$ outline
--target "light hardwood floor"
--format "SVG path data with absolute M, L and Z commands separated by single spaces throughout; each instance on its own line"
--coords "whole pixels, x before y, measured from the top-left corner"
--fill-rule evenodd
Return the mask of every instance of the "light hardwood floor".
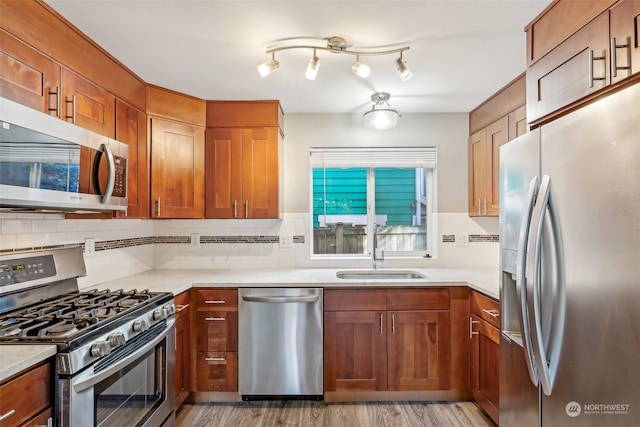
M 237 426 L 245 427 L 297 426 L 302 427 L 415 427 L 419 426 L 438 427 L 494 427 L 493 422 L 472 402 L 378 402 L 356 403 L 331 403 L 304 401 L 256 401 L 233 403 L 206 403 L 184 404 L 177 414 L 177 427 Z

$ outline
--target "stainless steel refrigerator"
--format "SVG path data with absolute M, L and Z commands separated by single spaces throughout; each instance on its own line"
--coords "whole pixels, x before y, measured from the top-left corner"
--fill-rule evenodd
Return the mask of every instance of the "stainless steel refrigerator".
M 573 427 L 640 426 L 640 84 L 635 84 L 581 108 L 503 146 L 500 152 L 501 325 L 500 368 L 500 427 Z

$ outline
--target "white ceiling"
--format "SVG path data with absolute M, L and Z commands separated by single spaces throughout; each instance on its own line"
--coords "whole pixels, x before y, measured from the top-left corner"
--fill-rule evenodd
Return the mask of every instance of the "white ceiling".
M 391 93 L 390 105 L 402 112 L 468 112 L 525 70 L 526 48 L 524 28 L 551 0 L 425 0 L 419 1 L 387 0 L 383 1 L 271 0 L 45 0 L 57 11 L 147 82 L 204 99 L 230 100 L 279 99 L 286 113 L 355 113 L 369 110 L 371 93 L 382 91 Z M 305 49 L 286 50 L 276 54 L 281 69 L 265 78 L 259 76 L 255 66 L 271 58 L 265 52 L 268 48 L 289 43 L 327 45 L 321 40 L 331 36 L 345 37 L 352 49 L 411 47 L 402 56 L 413 73 L 412 79 L 401 82 L 393 68 L 397 55 L 361 57 L 372 69 L 369 79 L 358 78 L 350 72 L 355 56 L 318 51 L 321 65 L 316 81 L 304 79 L 304 71 L 313 51 Z

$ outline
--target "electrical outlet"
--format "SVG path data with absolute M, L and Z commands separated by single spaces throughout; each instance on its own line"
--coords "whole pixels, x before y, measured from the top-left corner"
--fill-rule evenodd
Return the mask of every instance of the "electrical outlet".
M 279 244 L 281 248 L 293 248 L 293 235 L 280 235 L 279 238 Z
M 469 235 L 467 234 L 456 234 L 455 237 L 455 242 L 456 246 L 460 247 L 464 247 L 469 246 Z
M 199 246 L 200 244 L 200 234 L 198 233 L 192 233 L 190 237 L 190 242 L 191 246 Z
M 95 253 L 95 238 L 86 238 L 84 241 L 84 250 L 85 256 L 89 256 Z

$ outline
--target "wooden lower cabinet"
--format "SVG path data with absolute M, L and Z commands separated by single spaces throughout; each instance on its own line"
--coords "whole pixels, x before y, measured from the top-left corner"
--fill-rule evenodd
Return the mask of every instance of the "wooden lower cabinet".
M 450 344 L 449 311 L 398 311 L 387 313 L 388 374 L 388 390 L 445 390 L 449 389 L 450 361 Z
M 324 312 L 324 365 L 325 391 L 379 391 L 387 389 L 387 350 L 386 333 L 384 329 L 385 317 L 385 311 L 338 311 L 338 312 Z
M 462 370 L 468 370 L 467 346 L 452 335 L 458 332 L 460 322 L 452 323 L 452 318 L 464 313 L 458 313 L 458 304 L 453 304 L 454 296 L 448 288 L 374 289 L 332 289 L 324 291 L 324 355 L 325 401 L 348 400 L 418 400 L 467 398 L 469 385 L 463 380 Z M 468 300 L 465 293 L 464 302 L 468 308 Z
M 471 390 L 474 399 L 497 425 L 499 421 L 499 399 L 500 389 L 499 370 L 500 338 L 499 307 L 498 302 L 490 299 L 474 291 L 470 299 L 471 310 L 470 325 L 471 351 L 470 369 L 471 379 Z
M 199 391 L 238 391 L 238 352 L 207 352 L 197 351 L 197 366 L 196 389 Z
M 180 294 L 175 297 L 176 311 L 176 320 L 175 324 L 176 338 L 175 369 L 175 394 L 174 409 L 177 409 L 185 400 L 188 396 L 190 391 L 190 369 L 191 347 L 190 343 L 191 339 L 189 290 Z
M 41 423 L 46 425 L 51 417 L 51 400 L 52 382 L 51 365 L 48 361 L 0 385 L 0 415 L 15 411 L 12 415 L 0 422 L 0 426 L 34 426 Z
M 237 289 L 218 289 L 203 288 L 192 290 L 191 300 L 196 309 L 193 317 L 195 330 L 191 337 L 195 344 L 195 350 L 192 355 L 193 369 L 192 385 L 196 394 L 204 392 L 238 392 L 238 330 Z

